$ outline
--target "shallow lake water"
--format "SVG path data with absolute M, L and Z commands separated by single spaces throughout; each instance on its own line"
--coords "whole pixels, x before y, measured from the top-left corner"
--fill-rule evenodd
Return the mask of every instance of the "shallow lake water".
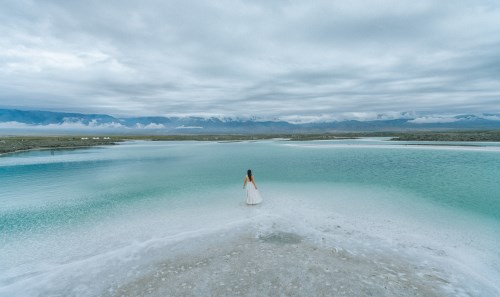
M 162 142 L 132 141 L 110 146 L 75 150 L 33 151 L 0 156 L 0 296 L 206 295 L 272 295 L 278 292 L 288 295 L 366 294 L 393 296 L 492 296 L 500 294 L 500 143 L 437 143 L 394 142 L 376 138 L 371 139 L 294 142 L 281 140 L 229 142 Z M 247 169 L 252 169 L 264 202 L 251 208 L 244 203 L 243 179 Z

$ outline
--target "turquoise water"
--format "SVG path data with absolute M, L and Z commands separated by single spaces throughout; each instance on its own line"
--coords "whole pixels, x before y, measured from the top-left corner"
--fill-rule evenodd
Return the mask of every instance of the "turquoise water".
M 355 217 L 363 216 L 375 225 L 376 220 L 392 220 L 411 227 L 414 236 L 422 235 L 453 251 L 452 246 L 477 251 L 478 259 L 463 259 L 465 265 L 482 261 L 490 281 L 498 280 L 500 229 L 500 143 L 469 143 L 470 147 L 459 146 L 455 143 L 441 143 L 446 146 L 415 146 L 410 143 L 391 142 L 380 139 L 296 142 L 272 141 L 217 143 L 213 142 L 129 142 L 115 146 L 63 151 L 36 151 L 0 156 L 0 270 L 0 292 L 15 292 L 22 286 L 47 286 L 46 280 L 77 262 L 96 258 L 104 254 L 112 256 L 115 251 L 153 239 L 169 240 L 173 236 L 206 229 L 214 229 L 265 214 L 282 215 L 299 212 L 303 208 L 312 211 L 302 213 L 303 221 L 315 225 L 314 214 L 323 212 Z M 254 213 L 245 207 L 241 186 L 247 168 L 252 169 L 265 200 Z M 395 236 L 394 240 L 403 240 L 405 226 L 397 232 L 391 229 L 378 231 L 381 237 Z M 448 242 L 441 243 L 444 234 Z

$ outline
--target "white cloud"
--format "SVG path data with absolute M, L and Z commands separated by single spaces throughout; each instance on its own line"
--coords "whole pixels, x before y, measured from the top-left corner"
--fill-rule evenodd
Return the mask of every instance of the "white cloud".
M 127 129 L 131 130 L 136 129 L 144 130 L 151 129 L 167 129 L 163 124 L 154 123 L 150 123 L 146 125 L 138 123 L 132 128 L 116 122 L 106 123 L 98 123 L 95 119 L 86 124 L 81 121 L 76 121 L 70 118 L 65 118 L 63 122 L 59 124 L 35 125 L 18 122 L 14 121 L 6 122 L 0 122 L 0 129 L 9 130 L 24 130 L 28 129 L 43 130 L 93 130 L 97 129 L 100 130 L 114 130 Z M 177 127 L 180 128 L 203 128 L 201 127 Z
M 310 116 L 292 115 L 290 116 L 283 116 L 279 118 L 279 120 L 284 121 L 295 124 L 304 124 L 308 123 L 325 122 L 337 121 L 338 119 L 339 118 L 329 115 Z
M 175 128 L 176 129 L 203 129 L 203 127 L 199 126 L 186 126 L 182 125 Z
M 90 124 L 85 124 L 81 122 L 72 122 L 68 121 L 58 124 L 34 125 L 12 121 L 10 122 L 4 122 L 0 123 L 0 129 L 10 129 L 14 130 L 19 129 L 28 129 L 51 130 L 82 130 L 105 129 L 122 129 L 126 127 L 121 124 L 117 123 L 98 123 L 94 120 L 89 123 Z
M 166 129 L 166 127 L 162 124 L 154 123 L 150 123 L 146 125 L 138 123 L 135 126 L 136 128 L 141 129 Z
M 367 121 L 381 120 L 404 119 L 412 119 L 415 117 L 415 113 L 407 112 L 386 112 L 382 113 L 372 112 L 344 112 L 346 113 L 330 114 L 325 114 L 305 116 L 297 115 L 288 116 L 284 116 L 277 118 L 280 120 L 286 121 L 290 123 L 300 124 L 309 123 L 319 123 L 323 122 L 344 121 L 348 120 Z
M 0 129 L 24 129 L 32 127 L 35 127 L 35 125 L 29 125 L 27 124 L 14 121 L 11 121 L 7 122 L 0 122 Z
M 447 123 L 456 122 L 460 120 L 451 116 L 447 117 L 431 116 L 425 116 L 423 117 L 419 117 L 408 121 L 409 123 L 418 124 L 438 123 Z
M 491 114 L 486 115 L 482 114 L 484 115 L 480 115 L 481 118 L 494 121 L 500 121 L 500 115 L 489 115 Z

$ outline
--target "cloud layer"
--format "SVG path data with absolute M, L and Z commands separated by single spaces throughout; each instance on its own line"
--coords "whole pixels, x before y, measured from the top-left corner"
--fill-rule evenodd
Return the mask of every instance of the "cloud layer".
M 261 1 L 13 1 L 6 0 L 0 14 L 0 107 L 103 113 L 118 115 L 219 115 L 311 120 L 361 114 L 396 114 L 403 111 L 434 114 L 500 112 L 500 2 L 484 0 L 402 1 L 373 0 L 295 2 L 282 0 Z

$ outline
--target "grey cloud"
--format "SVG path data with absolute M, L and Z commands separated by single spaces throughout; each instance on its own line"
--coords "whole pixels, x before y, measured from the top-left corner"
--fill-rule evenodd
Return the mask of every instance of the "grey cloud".
M 0 107 L 52 109 L 64 111 L 99 112 L 121 115 L 209 114 L 234 116 L 259 115 L 282 117 L 346 114 L 358 112 L 387 112 L 416 111 L 443 113 L 450 112 L 498 112 L 500 99 L 500 56 L 497 51 L 500 40 L 500 5 L 493 1 L 398 1 L 379 0 L 368 3 L 364 1 L 317 1 L 313 2 L 271 1 L 44 1 L 7 1 L 0 14 Z

